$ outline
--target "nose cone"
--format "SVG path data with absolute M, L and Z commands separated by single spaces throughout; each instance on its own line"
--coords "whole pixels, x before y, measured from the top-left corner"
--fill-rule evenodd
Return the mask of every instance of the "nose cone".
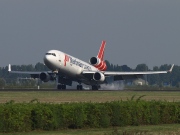
M 54 70 L 55 68 L 55 61 L 53 57 L 54 56 L 49 55 L 45 55 L 44 58 L 44 63 L 49 69 Z
M 51 50 L 47 52 L 44 57 L 44 63 L 48 68 L 52 70 L 56 70 L 58 68 L 57 63 L 58 65 L 57 61 L 57 57 L 56 52 L 55 50 Z
M 51 65 L 51 57 L 49 55 L 45 55 L 44 58 L 44 63 L 48 66 L 50 63 Z

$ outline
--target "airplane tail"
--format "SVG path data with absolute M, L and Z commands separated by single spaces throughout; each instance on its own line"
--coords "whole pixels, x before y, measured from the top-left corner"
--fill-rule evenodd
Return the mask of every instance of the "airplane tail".
M 104 60 L 104 53 L 106 42 L 107 41 L 102 41 L 102 43 L 99 50 L 97 57 L 94 57 L 90 58 L 89 63 L 90 61 L 90 64 L 102 71 L 105 71 L 107 69 L 106 62 Z
M 98 53 L 97 57 L 102 61 L 104 60 L 104 52 L 106 43 L 107 42 L 103 40 Z

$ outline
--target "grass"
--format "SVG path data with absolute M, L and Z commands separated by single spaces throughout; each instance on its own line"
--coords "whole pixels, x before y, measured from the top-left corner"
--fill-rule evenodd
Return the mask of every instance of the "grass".
M 174 102 L 172 101 L 179 102 L 180 100 L 180 92 L 166 92 L 144 91 L 27 91 L 19 92 L 21 91 L 16 92 L 10 91 L 1 91 L 0 94 L 0 103 L 4 103 L 8 101 L 14 100 L 16 102 L 29 102 L 32 100 L 36 99 L 41 102 L 61 103 L 64 102 L 104 102 L 118 100 L 129 100 L 134 96 L 135 96 L 134 99 L 136 99 L 141 96 L 144 95 L 146 95 L 142 97 L 142 99 L 147 100 L 158 100 L 167 101 Z
M 16 102 L 29 102 L 35 99 L 36 99 L 41 102 L 59 103 L 68 102 L 105 102 L 117 100 L 131 100 L 133 96 L 135 101 L 137 99 L 143 95 L 142 99 L 147 100 L 164 100 L 172 102 L 175 101 L 179 102 L 180 100 L 180 92 L 167 92 L 143 91 L 22 91 L 15 92 L 11 91 L 0 91 L 0 103 L 4 103 L 8 101 L 14 100 Z M 151 125 L 145 126 L 135 126 L 137 127 L 132 126 L 124 127 L 109 128 L 103 129 L 82 129 L 72 130 L 68 129 L 59 131 L 35 131 L 31 132 L 11 133 L 0 133 L 0 135 L 55 135 L 132 135 L 130 134 L 137 135 L 135 134 L 142 135 L 158 135 L 162 134 L 171 135 L 171 134 L 175 135 L 179 135 L 180 133 L 180 125 L 176 124 L 171 124 L 173 125 L 161 125 L 149 126 Z
M 67 129 L 69 130 L 53 131 L 35 131 L 31 132 L 17 133 L 6 133 L 6 135 L 162 135 L 160 134 L 167 135 L 179 135 L 180 133 L 180 125 L 176 124 L 173 124 L 169 125 L 155 125 L 149 126 L 151 125 L 145 126 L 137 126 L 119 127 L 115 127 L 103 129 L 79 129 L 73 130 Z M 0 135 L 4 135 L 4 133 L 0 133 Z

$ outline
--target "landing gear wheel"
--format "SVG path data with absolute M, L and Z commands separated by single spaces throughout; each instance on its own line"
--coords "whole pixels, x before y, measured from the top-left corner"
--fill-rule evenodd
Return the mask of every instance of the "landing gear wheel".
M 59 85 L 58 83 L 57 88 L 58 89 L 62 89 L 62 85 Z
M 63 84 L 62 87 L 62 89 L 66 90 L 66 85 Z
M 82 85 L 77 85 L 77 90 L 82 90 Z
M 66 89 L 66 85 L 62 84 L 58 84 L 57 87 L 57 89 L 64 89 L 65 90 Z
M 96 85 L 92 85 L 92 90 L 98 90 L 99 87 Z
M 82 90 L 83 89 L 81 84 L 80 86 L 80 90 Z

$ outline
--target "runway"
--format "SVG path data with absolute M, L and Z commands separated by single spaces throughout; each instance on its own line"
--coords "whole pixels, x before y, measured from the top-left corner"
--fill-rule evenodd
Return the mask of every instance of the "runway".
M 30 89 L 26 88 L 28 89 L 0 89 L 0 93 L 2 90 L 2 92 L 7 91 L 15 91 L 13 92 L 18 91 L 16 92 L 21 91 L 27 91 L 25 92 L 30 91 L 43 91 L 41 92 L 46 91 L 58 91 L 56 92 L 61 91 L 84 91 L 88 92 L 97 91 L 101 92 L 108 91 L 117 92 L 117 91 L 121 92 L 130 91 L 135 91 L 139 92 L 143 91 L 141 92 L 145 91 L 149 91 L 153 92 L 151 91 L 156 92 L 156 91 L 159 92 L 180 92 L 180 89 L 160 89 L 162 90 L 158 89 L 131 89 L 117 90 L 83 90 L 69 89 L 64 90 L 52 89 Z

